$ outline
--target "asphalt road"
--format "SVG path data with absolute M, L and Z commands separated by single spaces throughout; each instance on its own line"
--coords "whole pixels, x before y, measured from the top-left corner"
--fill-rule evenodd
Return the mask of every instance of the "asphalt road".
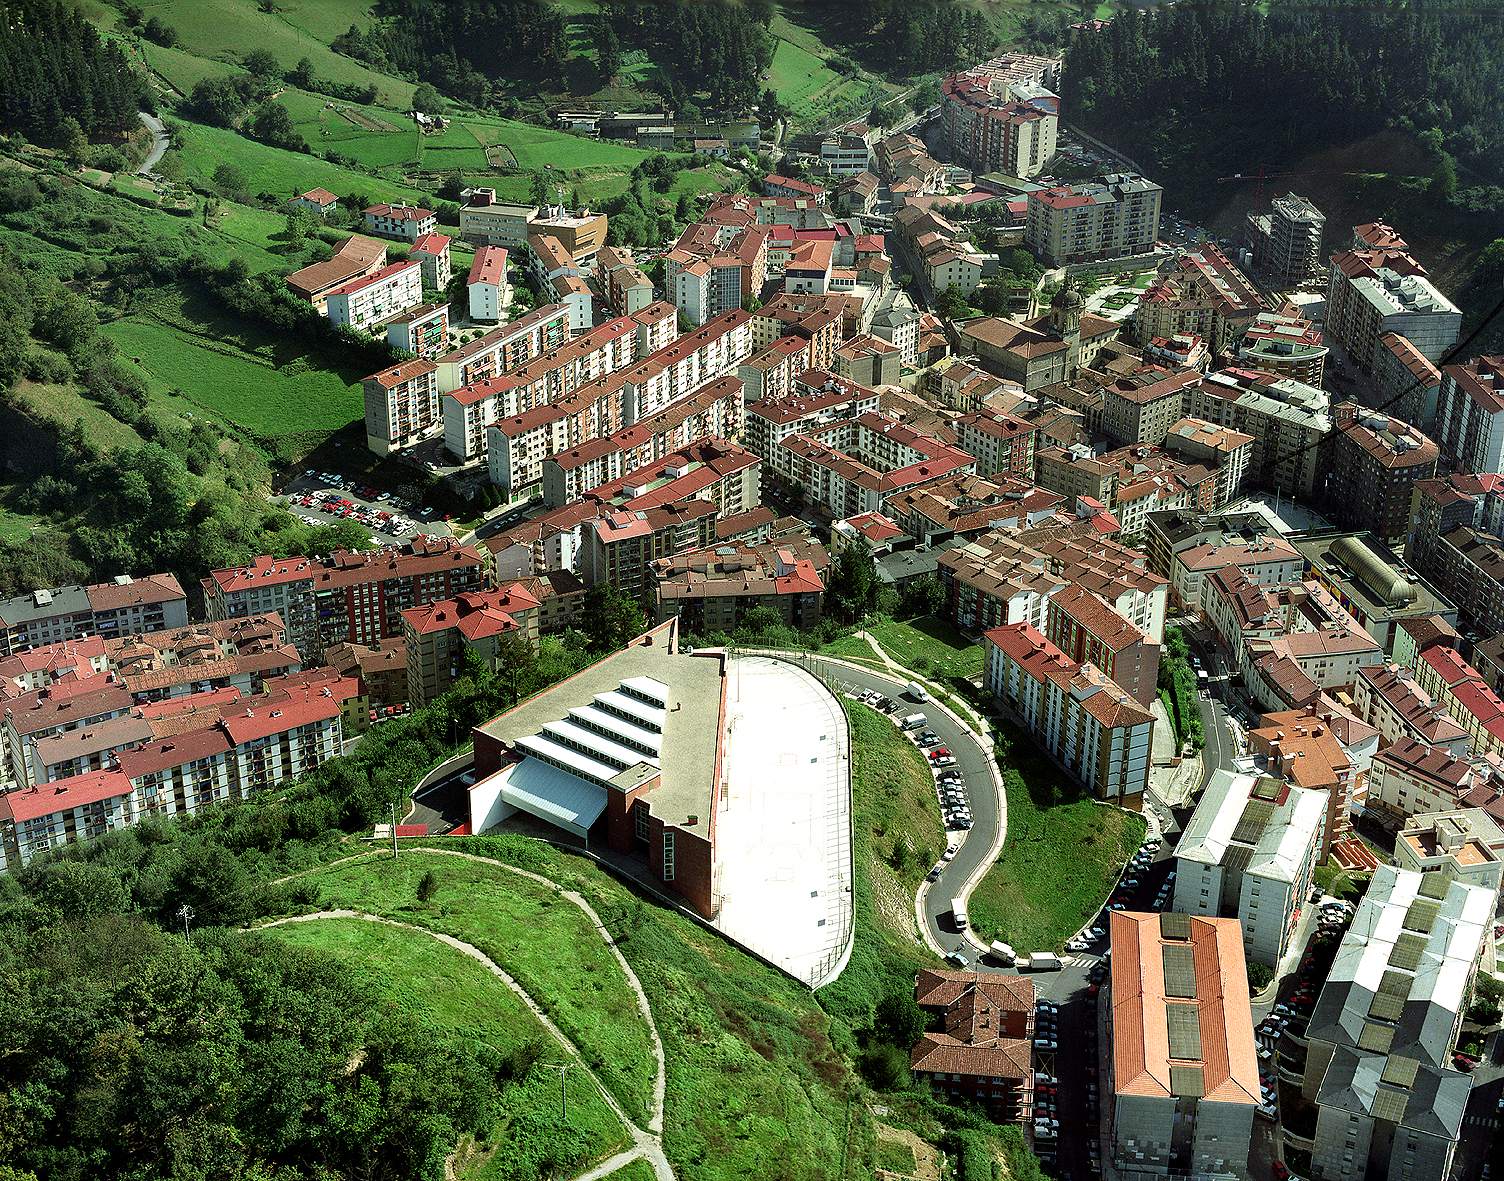
M 164 125 L 159 119 L 145 112 L 138 112 L 140 120 L 153 134 L 153 145 L 147 156 L 137 170 L 138 175 L 148 175 L 165 154 L 168 149 L 170 141 Z
M 925 915 L 932 936 L 948 951 L 963 946 L 964 942 L 950 921 L 950 898 L 977 872 L 987 858 L 999 824 L 1000 808 L 987 756 L 970 735 L 941 711 L 901 696 L 905 681 L 891 676 L 817 659 L 813 662 L 829 680 L 855 687 L 858 691 L 875 690 L 901 704 L 893 716 L 895 722 L 912 713 L 925 713 L 929 728 L 941 739 L 940 745 L 951 751 L 965 780 L 974 825 L 970 830 L 950 833 L 950 838 L 960 842 L 960 849 L 937 881 L 929 885 L 925 901 Z M 969 959 L 975 958 L 973 948 L 965 951 Z

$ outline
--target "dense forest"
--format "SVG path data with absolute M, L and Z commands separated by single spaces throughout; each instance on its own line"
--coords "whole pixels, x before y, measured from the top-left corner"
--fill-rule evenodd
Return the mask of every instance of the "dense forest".
M 771 64 L 775 41 L 767 29 L 775 13 L 771 0 L 755 0 L 743 5 L 705 4 L 648 4 L 604 0 L 600 5 L 601 30 L 597 48 L 610 75 L 615 48 L 644 51 L 662 66 L 669 81 L 667 100 L 680 111 L 697 92 L 705 91 L 712 111 L 735 112 L 758 100 L 761 72 Z
M 1277 5 L 1267 13 L 1254 6 L 1164 7 L 1147 14 L 1126 9 L 1100 31 L 1082 33 L 1067 49 L 1061 102 L 1069 118 L 1121 148 L 1147 170 L 1184 191 L 1201 192 L 1217 176 L 1256 167 L 1260 162 L 1292 161 L 1325 147 L 1350 143 L 1388 127 L 1416 133 L 1432 148 L 1443 189 L 1467 187 L 1498 185 L 1504 145 L 1504 15 L 1496 6 L 1463 10 L 1416 5 L 1330 8 Z
M 0 0 L 0 128 L 7 134 L 20 133 L 38 142 L 68 146 L 71 135 L 98 140 L 121 136 L 139 126 L 137 110 L 150 100 L 116 44 L 105 42 L 77 9 L 58 0 Z
M 984 13 L 970 6 L 914 3 L 909 0 L 867 0 L 850 4 L 813 2 L 788 5 L 790 18 L 818 33 L 826 45 L 835 47 L 863 67 L 877 73 L 906 78 L 933 72 L 947 72 L 967 63 L 990 55 L 997 46 L 997 38 Z

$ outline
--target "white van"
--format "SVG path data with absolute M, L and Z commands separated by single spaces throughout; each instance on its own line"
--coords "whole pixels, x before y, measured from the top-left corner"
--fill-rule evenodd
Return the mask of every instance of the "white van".
M 901 729 L 905 731 L 910 731 L 921 728 L 926 725 L 926 716 L 922 713 L 918 713 L 907 716 L 901 721 Z
M 926 703 L 930 700 L 926 691 L 916 681 L 911 681 L 907 683 L 905 691 L 912 699 L 920 703 Z
M 968 918 L 963 899 L 959 897 L 951 898 L 951 909 L 955 926 L 958 931 L 965 931 L 968 926 Z
M 1000 941 L 994 941 L 989 945 L 988 953 L 993 960 L 1004 966 L 1011 967 L 1016 965 L 1017 956 L 1012 946 Z

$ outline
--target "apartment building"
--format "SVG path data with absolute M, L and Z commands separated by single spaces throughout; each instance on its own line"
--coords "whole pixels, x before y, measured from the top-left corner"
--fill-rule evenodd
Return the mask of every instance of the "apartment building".
M 1354 402 L 1345 402 L 1332 411 L 1337 430 L 1330 439 L 1330 471 L 1327 489 L 1333 520 L 1345 527 L 1372 533 L 1390 547 L 1401 546 L 1409 535 L 1412 488 L 1417 482 L 1435 477 L 1440 450 L 1436 444 L 1414 427 L 1398 419 L 1366 410 Z
M 764 193 L 770 197 L 804 201 L 817 205 L 827 204 L 829 193 L 825 188 L 794 178 L 774 173 L 767 176 L 763 182 Z
M 166 737 L 155 736 L 148 726 L 145 737 L 116 753 L 112 766 L 0 795 L 0 869 L 18 869 L 44 851 L 131 826 L 150 816 L 172 817 L 190 815 L 209 804 L 245 798 L 257 790 L 294 778 L 341 752 L 341 698 L 354 688 L 338 680 L 309 678 L 302 684 L 271 691 L 248 707 L 244 701 L 227 702 L 209 725 L 184 731 L 169 726 Z
M 687 397 L 621 431 L 549 455 L 540 462 L 544 503 L 553 510 L 577 499 L 588 490 L 655 461 L 706 436 L 733 438 L 740 435 L 743 421 L 742 386 L 739 378 L 728 376 L 705 384 Z
M 1488 805 L 1490 813 L 1498 817 L 1499 786 L 1504 782 L 1504 769 L 1497 758 L 1456 754 L 1446 747 L 1406 738 L 1378 752 L 1372 760 L 1365 804 L 1377 820 L 1391 828 L 1403 828 L 1410 818 L 1472 806 Z
M 1386 332 L 1380 335 L 1381 348 L 1376 355 L 1376 363 L 1372 378 L 1378 405 L 1392 409 L 1396 416 L 1429 432 L 1436 427 L 1441 383 L 1441 371 L 1405 337 L 1397 332 Z
M 1411 669 L 1403 665 L 1388 662 L 1359 669 L 1352 696 L 1353 711 L 1362 721 L 1376 729 L 1387 748 L 1410 741 L 1443 751 L 1451 757 L 1464 758 L 1471 742 L 1469 734 L 1416 680 Z
M 1118 911 L 1112 914 L 1108 932 L 1113 952 L 1108 982 L 1111 1040 L 1108 1077 L 1112 1092 L 1110 1148 L 1114 1167 L 1124 1175 L 1223 1178 L 1243 1176 L 1260 1085 L 1240 927 L 1236 920 L 1166 912 L 1161 914 Z
M 561 304 L 549 304 L 535 310 L 517 320 L 500 326 L 438 359 L 437 380 L 440 391 L 448 393 L 475 382 L 501 375 L 567 342 L 570 337 L 568 308 Z
M 965 452 L 927 433 L 876 412 L 867 412 L 852 420 L 838 419 L 780 439 L 767 457 L 770 470 L 779 478 L 802 489 L 809 501 L 826 507 L 834 519 L 848 517 L 864 511 L 880 511 L 887 496 L 951 473 L 975 471 L 975 461 Z
M 558 397 L 532 396 L 532 408 L 486 426 L 486 451 L 491 479 L 510 495 L 542 481 L 542 461 L 552 454 L 615 433 L 655 415 L 709 383 L 736 372 L 751 352 L 751 337 L 748 314 L 738 309 L 674 340 L 629 367 L 617 369 L 575 386 L 571 392 Z M 530 388 L 538 391 L 547 374 L 533 372 L 545 363 L 541 361 L 511 376 L 516 380 L 527 376 Z M 643 313 L 623 320 L 636 322 Z
M 1275 586 L 1298 581 L 1303 571 L 1303 560 L 1299 552 L 1276 535 L 1260 535 L 1251 541 L 1221 538 L 1218 543 L 1206 542 L 1177 550 L 1171 559 L 1170 582 L 1174 602 L 1199 611 L 1203 584 L 1207 575 L 1234 567 L 1251 583 L 1260 586 Z
M 459 216 L 460 238 L 476 246 L 495 245 L 511 250 L 516 250 L 526 244 L 530 224 L 538 214 L 537 206 L 512 204 L 496 201 L 494 189 L 477 188 L 463 190 Z
M 1258 316 L 1267 310 L 1267 303 L 1254 286 L 1214 244 L 1204 242 L 1184 252 L 1140 295 L 1133 318 L 1136 339 L 1142 346 L 1157 338 L 1191 335 L 1200 337 L 1214 354 L 1230 353 L 1235 337 L 1256 322 Z
M 438 378 L 438 365 L 432 360 L 418 359 L 403 362 L 363 380 L 366 442 L 368 449 L 381 456 L 404 449 L 436 432 L 442 424 L 442 402 Z
M 571 215 L 560 206 L 549 207 L 531 220 L 528 236 L 529 242 L 536 236 L 543 236 L 559 244 L 577 268 L 587 271 L 593 268 L 599 250 L 606 245 L 608 218 L 603 214 L 592 214 L 587 209 Z
M 203 580 L 206 616 L 210 623 L 275 612 L 286 622 L 289 636 L 306 660 L 316 660 L 327 646 L 343 641 L 368 645 L 401 635 L 401 609 L 483 588 L 483 560 L 475 547 L 459 545 L 454 538 L 417 537 L 402 545 L 355 553 L 337 550 L 324 559 L 297 557 L 279 560 L 265 555 L 249 565 L 216 570 Z
M 825 575 L 830 561 L 823 547 L 815 540 L 780 539 L 755 545 L 718 546 L 709 549 L 693 550 L 654 560 L 649 569 L 653 616 L 657 624 L 676 616 L 686 634 L 697 636 L 734 633 L 751 609 L 768 608 L 776 613 L 782 625 L 799 630 L 814 629 L 821 622 Z
M 1183 465 L 1159 448 L 1129 447 L 1096 458 L 1086 445 L 1074 445 L 1069 451 L 1056 447 L 1045 447 L 1037 453 L 1037 479 L 1041 486 L 1072 498 L 1084 498 L 1097 503 L 1114 516 L 1121 536 L 1132 537 L 1141 532 L 1151 511 L 1188 508 L 1215 509 L 1216 472 L 1199 465 Z
M 402 640 L 388 638 L 370 646 L 342 642 L 326 648 L 323 660 L 343 678 L 354 682 L 356 691 L 346 704 L 344 728 L 348 734 L 362 733 L 368 726 L 371 710 L 398 706 L 409 701 L 406 646 Z
M 833 368 L 835 350 L 848 334 L 845 329 L 849 296 L 783 292 L 777 295 L 751 316 L 753 351 L 765 348 L 781 338 L 792 334 L 810 341 L 810 362 L 813 367 L 826 370 Z
M 1316 388 L 1321 388 L 1326 358 L 1329 352 L 1320 330 L 1309 320 L 1260 311 L 1235 342 L 1235 355 L 1240 367 L 1287 377 Z
M 596 273 L 611 308 L 619 315 L 631 315 L 649 306 L 653 301 L 653 283 L 635 262 L 628 247 L 620 246 L 616 247 L 602 246 L 597 254 Z
M 1322 667 L 1322 688 L 1352 685 L 1359 667 L 1380 662 L 1378 645 L 1324 587 L 1313 581 L 1261 587 L 1233 567 L 1223 567 L 1202 580 L 1201 613 L 1230 653 L 1230 667 L 1239 674 L 1250 658 L 1271 650 L 1269 645 L 1278 638 L 1300 641 L 1292 647 L 1276 645 L 1299 661 Z
M 1176 847 L 1175 911 L 1188 916 L 1234 918 L 1241 929 L 1246 960 L 1275 968 L 1289 947 L 1301 911 L 1310 892 L 1314 867 L 1321 862 L 1328 809 L 1328 792 L 1296 787 L 1274 774 L 1259 774 L 1253 760 L 1240 760 L 1238 770 L 1216 769 Z
M 1151 368 L 1130 377 L 1123 378 L 1103 387 L 1102 427 L 1104 431 L 1121 444 L 1132 446 L 1158 446 L 1163 442 L 1171 426 L 1183 418 L 1184 389 L 1200 380 L 1202 375 L 1194 369 L 1170 374 L 1158 368 Z
M 1413 670 L 1421 652 L 1437 646 L 1443 646 L 1461 649 L 1462 638 L 1459 632 L 1441 615 L 1406 618 L 1399 621 L 1396 628 L 1393 651 L 1393 659 L 1396 664 Z M 1475 658 L 1481 645 L 1474 644 Z
M 872 334 L 899 347 L 902 366 L 917 367 L 920 314 L 906 293 L 894 286 L 886 288 L 875 297 L 869 330 Z
M 1153 716 L 1094 665 L 1073 662 L 1029 623 L 1015 623 L 988 630 L 983 637 L 985 691 L 1011 710 L 1039 743 L 1096 798 L 1136 811 L 1141 809 L 1148 779 Z
M 318 314 L 326 314 L 326 300 L 328 292 L 356 280 L 368 277 L 386 265 L 386 248 L 383 243 L 360 235 L 352 235 L 338 246 L 330 259 L 303 268 L 289 275 L 285 280 L 289 289 L 295 296 L 307 300 Z
M 989 477 L 1004 474 L 1027 480 L 1035 471 L 1036 432 L 1031 424 L 1012 415 L 988 410 L 977 410 L 960 415 L 952 424 L 959 446 L 976 460 L 978 473 Z
M 423 288 L 421 263 L 403 262 L 385 266 L 365 277 L 353 280 L 325 293 L 325 312 L 332 323 L 373 332 L 387 319 L 422 304 Z
M 400 610 L 402 637 L 407 657 L 407 689 L 415 709 L 443 695 L 467 672 L 460 656 L 469 650 L 489 671 L 496 672 L 505 664 L 506 644 L 515 639 L 536 650 L 539 636 L 539 600 L 517 583 L 493 591 L 478 590 Z
M 1045 598 L 1045 636 L 1070 659 L 1078 664 L 1091 664 L 1102 671 L 1146 710 L 1157 696 L 1159 646 L 1149 642 L 1143 633 L 1090 591 L 1073 582 Z
M 629 366 L 637 360 L 637 323 L 631 317 L 618 317 L 531 358 L 501 374 L 492 374 L 443 395 L 445 447 L 463 462 L 485 455 L 487 428 L 509 417 L 561 403 L 577 390 Z
M 789 394 L 784 397 L 768 397 L 754 402 L 748 398 L 746 429 L 746 444 L 759 455 L 768 456 L 788 437 L 818 429 L 835 421 L 853 421 L 862 416 L 877 411 L 880 399 L 877 391 L 823 369 L 810 369 L 801 372 L 794 380 Z
M 738 367 L 738 375 L 744 384 L 746 404 L 751 404 L 765 400 L 778 400 L 786 397 L 793 392 L 795 379 L 810 369 L 811 342 L 803 337 L 791 335 L 779 339 L 758 351 Z
M 1470 618 L 1475 629 L 1486 636 L 1504 632 L 1504 544 L 1494 535 L 1480 533 L 1466 526 L 1459 526 L 1433 541 L 1431 551 L 1433 577 L 1449 596 Z
M 1406 562 L 1432 570 L 1436 568 L 1434 551 L 1437 539 L 1462 526 L 1494 536 L 1500 536 L 1504 528 L 1504 475 L 1491 475 L 1454 474 L 1418 482 L 1412 490 L 1411 527 L 1404 551 Z
M 495 321 L 500 319 L 505 304 L 508 285 L 506 275 L 508 253 L 505 248 L 497 246 L 482 246 L 476 250 L 466 282 L 471 320 Z
M 448 302 L 436 302 L 422 305 L 385 322 L 387 341 L 392 347 L 415 354 L 421 359 L 434 360 L 448 351 L 449 307 Z
M 768 232 L 753 225 L 730 226 L 704 220 L 687 226 L 673 248 L 664 257 L 664 285 L 678 308 L 696 326 L 743 305 L 753 296 L 760 293 L 768 275 Z
M 1166 450 L 1190 462 L 1204 466 L 1215 472 L 1215 484 L 1211 499 L 1214 510 L 1232 501 L 1240 490 L 1251 462 L 1254 440 L 1252 436 L 1194 418 L 1186 417 L 1171 425 L 1162 444 Z
M 187 625 L 187 597 L 173 574 L 161 573 L 137 577 L 122 575 L 108 583 L 39 589 L 28 595 L 0 601 L 0 658 L 36 648 L 96 635 L 106 638 L 181 628 Z
M 1475 753 L 1504 753 L 1504 701 L 1492 690 L 1475 669 L 1452 648 L 1436 647 L 1421 653 L 1416 666 L 1416 680 L 1469 734 L 1471 747 Z
M 975 173 L 998 172 L 1025 180 L 1041 173 L 1055 155 L 1058 129 L 1058 112 L 1020 100 L 1003 80 L 979 74 L 957 73 L 943 79 L 940 117 L 941 141 L 950 157 L 964 161 Z
M 1267 213 L 1252 212 L 1247 215 L 1246 232 L 1255 265 L 1265 272 L 1275 287 L 1294 287 L 1319 274 L 1322 269 L 1322 239 L 1326 217 L 1308 198 L 1289 192 L 1274 198 Z
M 985 1107 L 997 1123 L 1025 1123 L 1033 1112 L 1035 990 L 1031 981 L 1021 976 L 922 969 L 914 979 L 914 1001 L 927 1014 L 943 1016 L 943 1030 L 923 1034 L 910 1053 L 912 1077 L 943 1102 L 970 1098 Z
M 1409 255 L 1399 251 L 1351 250 L 1333 256 L 1327 300 L 1325 331 L 1343 346 L 1350 358 L 1368 374 L 1378 371 L 1381 352 L 1385 350 L 1380 338 L 1388 332 L 1404 336 L 1427 360 L 1438 363 L 1460 336 L 1461 311 L 1430 282 L 1426 270 Z
M 369 207 L 363 211 L 365 231 L 381 237 L 416 243 L 425 235 L 434 233 L 437 225 L 436 214 L 432 211 L 420 208 L 383 203 Z
M 1162 576 L 1170 577 L 1175 557 L 1183 551 L 1206 546 L 1228 546 L 1249 545 L 1262 541 L 1270 532 L 1267 520 L 1257 512 L 1207 514 L 1182 511 L 1168 511 L 1148 515 L 1144 540 L 1151 570 Z
M 1000 317 L 986 317 L 970 320 L 959 328 L 962 350 L 976 354 L 982 367 L 990 373 L 1021 386 L 1026 394 L 1078 378 L 1080 371 L 1097 364 L 1106 347 L 1118 338 L 1122 327 L 1118 322 L 1083 313 L 1077 300 L 1062 290 L 1047 314 L 1023 321 Z
M 1241 370 L 1226 370 L 1205 375 L 1185 386 L 1184 415 L 1251 436 L 1254 441 L 1246 477 L 1251 484 L 1308 500 L 1315 495 L 1322 477 L 1321 444 L 1332 427 L 1329 396 L 1322 390 L 1288 378 L 1273 380 L 1267 375 Z
M 1425 874 L 1435 874 L 1448 883 L 1456 881 L 1484 889 L 1496 898 L 1504 881 L 1504 862 L 1500 858 L 1500 850 L 1504 848 L 1504 832 L 1482 808 L 1467 808 L 1416 816 L 1395 836 L 1395 863 L 1400 870 Z
M 408 260 L 420 263 L 423 285 L 429 289 L 443 292 L 454 274 L 450 256 L 451 239 L 446 235 L 435 233 L 425 233 L 417 239 L 408 253 Z
M 1471 1077 L 1453 1067 L 1452 1056 L 1480 952 L 1493 915 L 1494 897 L 1488 889 L 1445 879 L 1438 873 L 1415 873 L 1380 864 L 1337 953 L 1309 1020 L 1302 1097 L 1318 1107 L 1311 1166 L 1320 1176 L 1363 1181 L 1370 1176 L 1443 1181 L 1451 1170 L 1471 1086 Z
M 1454 471 L 1484 475 L 1504 473 L 1504 356 L 1476 358 L 1464 364 L 1451 364 L 1442 368 L 1436 419 L 1436 439 L 1449 467 Z
M 1027 529 L 1053 519 L 1066 501 L 1063 496 L 1035 487 L 1029 480 L 999 476 L 992 480 L 972 475 L 958 475 L 931 481 L 887 498 L 885 512 L 900 524 L 902 531 L 931 546 L 953 537 L 970 540 L 996 529 Z
M 1152 253 L 1157 241 L 1163 188 L 1135 174 L 1110 174 L 1092 182 L 1033 190 L 1028 195 L 1028 217 L 1025 233 L 1025 244 L 1055 266 Z

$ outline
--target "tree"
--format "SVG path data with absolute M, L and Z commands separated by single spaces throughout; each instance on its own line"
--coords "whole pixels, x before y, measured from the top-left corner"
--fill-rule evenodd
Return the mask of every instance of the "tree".
M 943 585 L 938 578 L 930 577 L 917 580 L 908 586 L 902 593 L 899 611 L 904 618 L 915 618 L 938 613 L 945 606 L 945 591 Z
M 256 138 L 271 145 L 299 151 L 307 146 L 304 141 L 296 131 L 287 108 L 281 102 L 269 101 L 258 110 L 253 123 L 253 133 Z
M 535 205 L 542 205 L 548 202 L 550 194 L 548 180 L 543 170 L 534 170 L 531 175 L 530 198 Z
M 441 114 L 446 108 L 445 101 L 436 87 L 429 83 L 425 82 L 419 84 L 414 90 L 411 109 L 427 114 Z
M 603 78 L 609 82 L 621 69 L 621 55 L 619 41 L 607 14 L 602 14 L 598 20 L 595 41 L 599 66 Z
M 782 625 L 783 621 L 778 612 L 772 608 L 764 605 L 755 607 L 747 611 L 737 629 L 738 634 L 754 637 L 759 636 Z
M 589 639 L 592 653 L 602 654 L 620 650 L 631 639 L 642 632 L 645 623 L 644 614 L 638 605 L 621 594 L 611 582 L 602 582 L 594 585 L 586 591 L 582 607 L 581 628 Z
M 923 1033 L 927 1023 L 926 1016 L 916 1003 L 910 989 L 894 989 L 874 1009 L 874 1034 L 883 1042 L 906 1050 L 912 1047 Z
M 88 138 L 77 119 L 66 117 L 59 122 L 58 133 L 60 147 L 64 155 L 76 166 L 81 167 L 87 162 L 89 150 Z
M 423 875 L 416 888 L 416 895 L 419 902 L 426 905 L 432 899 L 439 889 L 439 879 L 437 874 L 431 867 Z
M 301 57 L 289 75 L 289 79 L 294 85 L 304 89 L 310 89 L 315 79 L 315 67 L 310 57 Z
M 1440 157 L 1436 171 L 1428 187 L 1428 195 L 1435 204 L 1442 205 L 1451 203 L 1456 196 L 1458 185 L 1458 174 L 1455 160 L 1450 154 L 1443 152 Z
M 281 68 L 274 55 L 271 51 L 264 48 L 256 48 L 245 54 L 243 64 L 246 70 L 253 75 L 264 79 L 273 78 L 281 73 Z
M 938 294 L 935 301 L 937 313 L 947 319 L 955 319 L 967 317 L 970 311 L 965 295 L 958 284 L 952 283 L 945 291 Z
M 215 170 L 213 176 L 214 183 L 223 195 L 227 197 L 246 193 L 248 189 L 248 181 L 242 168 L 233 163 L 227 162 L 219 165 Z
M 153 16 L 146 21 L 143 31 L 145 38 L 161 46 L 170 48 L 176 45 L 179 39 L 178 31 L 173 27 L 166 24 L 157 17 Z
M 1251 994 L 1259 992 L 1273 980 L 1273 971 L 1265 965 L 1250 961 L 1247 966 L 1247 974 Z
M 870 610 L 875 600 L 878 585 L 874 560 L 870 547 L 864 539 L 858 537 L 843 550 L 828 579 L 826 599 L 838 617 L 848 622 L 857 622 Z
M 742 306 L 743 310 L 750 313 L 754 313 L 761 309 L 763 305 L 761 301 L 756 294 L 749 294 L 743 302 Z

